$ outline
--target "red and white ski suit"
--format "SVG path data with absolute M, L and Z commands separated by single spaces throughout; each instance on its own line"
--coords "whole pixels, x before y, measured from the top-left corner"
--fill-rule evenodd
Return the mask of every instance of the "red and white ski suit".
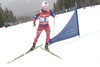
M 53 16 L 54 18 L 54 15 L 52 11 L 50 10 L 46 10 L 45 12 L 42 8 L 40 11 L 38 11 L 34 18 L 33 22 L 34 20 L 34 24 L 38 18 L 39 20 L 39 26 L 38 27 L 36 36 L 33 43 L 36 44 L 40 35 L 43 30 L 46 32 L 46 43 L 49 43 L 50 37 L 50 31 L 49 20 L 49 16 Z

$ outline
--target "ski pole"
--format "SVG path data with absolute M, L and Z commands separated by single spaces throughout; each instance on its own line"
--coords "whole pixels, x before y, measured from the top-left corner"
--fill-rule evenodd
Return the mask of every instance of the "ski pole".
M 54 24 L 53 35 L 55 34 L 55 23 L 56 15 L 54 18 Z
M 34 25 L 35 31 L 37 33 L 36 25 L 35 27 Z
M 36 26 L 34 26 L 34 27 L 36 31 Z
M 36 31 L 36 24 L 35 21 L 33 26 L 35 29 Z

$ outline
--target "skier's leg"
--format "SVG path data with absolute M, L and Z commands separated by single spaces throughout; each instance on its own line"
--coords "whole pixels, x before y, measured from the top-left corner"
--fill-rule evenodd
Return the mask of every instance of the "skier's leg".
M 50 28 L 48 24 L 44 29 L 46 33 L 46 43 L 49 43 L 50 39 Z
M 40 35 L 43 30 L 43 28 L 39 25 L 38 29 L 37 30 L 36 36 L 34 40 L 33 44 L 36 44 Z
M 48 47 L 50 39 L 50 28 L 48 24 L 44 29 L 46 33 L 46 38 L 45 49 L 48 50 L 49 50 Z
M 38 39 L 43 29 L 41 26 L 39 26 L 36 33 L 36 37 L 35 38 L 32 46 L 29 51 L 33 50 L 34 49 Z

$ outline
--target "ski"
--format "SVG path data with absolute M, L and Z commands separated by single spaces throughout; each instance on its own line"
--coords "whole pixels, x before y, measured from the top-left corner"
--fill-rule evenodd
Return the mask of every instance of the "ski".
M 60 59 L 63 59 L 61 57 L 50 51 L 45 49 L 46 48 L 40 47 L 42 49 L 46 51 Z
M 14 59 L 6 63 L 8 64 L 20 58 L 33 51 L 43 45 L 40 45 L 38 46 L 31 51 L 28 51 L 23 54 L 22 54 Z

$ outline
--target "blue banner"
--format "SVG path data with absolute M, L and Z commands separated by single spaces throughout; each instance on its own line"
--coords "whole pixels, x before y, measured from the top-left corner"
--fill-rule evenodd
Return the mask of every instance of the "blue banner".
M 64 40 L 75 36 L 79 35 L 79 30 L 78 19 L 77 10 L 75 10 L 75 11 L 71 18 L 62 31 L 57 35 L 51 39 L 50 40 L 50 44 L 52 44 L 56 42 Z

